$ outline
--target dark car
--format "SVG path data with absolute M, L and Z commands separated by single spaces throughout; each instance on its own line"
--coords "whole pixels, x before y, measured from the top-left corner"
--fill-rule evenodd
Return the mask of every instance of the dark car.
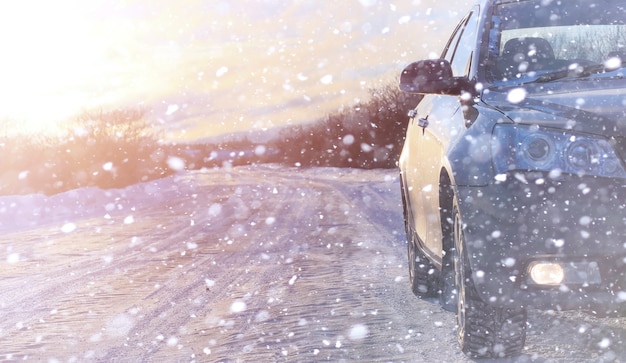
M 470 356 L 497 357 L 518 354 L 524 347 L 527 309 L 583 309 L 598 313 L 622 313 L 626 300 L 626 81 L 626 0 L 494 0 L 477 3 L 456 27 L 439 59 L 422 60 L 407 66 L 401 74 L 400 87 L 403 91 L 426 95 L 411 112 L 404 147 L 399 161 L 408 245 L 410 281 L 413 292 L 420 297 L 440 297 L 443 307 L 457 312 L 458 340 L 463 351 Z

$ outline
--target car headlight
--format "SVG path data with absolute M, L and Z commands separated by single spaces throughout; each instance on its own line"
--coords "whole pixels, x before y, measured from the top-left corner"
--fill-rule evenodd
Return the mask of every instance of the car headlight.
M 492 152 L 492 157 L 496 173 L 500 174 L 515 170 L 528 171 L 542 171 L 555 172 L 558 174 L 569 174 L 626 178 L 626 172 L 620 159 L 607 139 L 587 134 L 574 133 L 570 131 L 561 131 L 533 126 L 511 125 L 498 124 L 494 129 L 491 146 Z

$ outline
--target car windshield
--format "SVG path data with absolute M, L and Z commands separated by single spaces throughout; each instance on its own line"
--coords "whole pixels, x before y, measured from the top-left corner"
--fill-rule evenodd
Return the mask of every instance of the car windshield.
M 626 59 L 626 0 L 601 0 L 591 1 L 581 0 L 567 1 L 532 0 L 528 1 L 505 2 L 496 7 L 489 36 L 489 58 L 490 70 L 488 77 L 496 83 L 546 82 L 567 77 L 592 77 L 621 76 Z

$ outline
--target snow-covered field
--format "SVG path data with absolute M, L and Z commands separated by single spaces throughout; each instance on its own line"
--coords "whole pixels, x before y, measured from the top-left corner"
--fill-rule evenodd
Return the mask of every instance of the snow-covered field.
M 83 189 L 49 197 L 36 195 L 0 197 L 0 361 L 142 361 L 185 362 L 189 361 L 258 362 L 285 361 L 308 362 L 319 361 L 470 362 L 457 348 L 454 333 L 454 316 L 431 301 L 417 300 L 408 288 L 404 234 L 397 170 L 301 169 L 267 165 L 191 172 L 119 190 Z M 598 319 L 580 312 L 559 313 L 531 312 L 526 354 L 510 361 L 521 362 L 626 360 L 624 318 Z

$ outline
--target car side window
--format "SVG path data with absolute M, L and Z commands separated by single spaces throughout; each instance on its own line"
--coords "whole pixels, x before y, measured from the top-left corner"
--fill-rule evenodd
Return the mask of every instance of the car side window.
M 468 17 L 456 48 L 452 57 L 451 64 L 453 75 L 457 77 L 468 76 L 471 65 L 472 57 L 476 47 L 476 35 L 478 26 L 476 12 L 471 12 Z
M 445 48 L 441 58 L 445 59 L 451 62 L 458 43 L 460 37 L 463 32 L 467 20 L 466 16 L 458 25 Z
M 475 10 L 471 12 L 460 22 L 445 49 L 442 57 L 450 62 L 452 67 L 453 75 L 457 77 L 468 75 L 471 64 L 471 60 L 475 45 L 476 44 L 475 39 L 478 25 L 477 20 L 478 16 L 476 16 L 477 11 Z

